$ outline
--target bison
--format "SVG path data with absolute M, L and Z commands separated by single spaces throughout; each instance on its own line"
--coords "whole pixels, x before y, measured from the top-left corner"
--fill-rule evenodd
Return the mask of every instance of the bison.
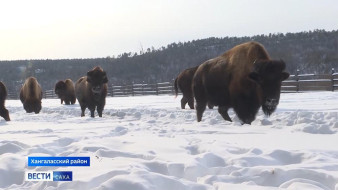
M 0 116 L 4 118 L 6 121 L 10 121 L 9 113 L 7 109 L 5 107 L 5 101 L 7 97 L 7 90 L 5 85 L 1 82 L 0 83 Z
M 73 81 L 70 79 L 68 79 L 64 81 L 60 81 L 56 83 L 55 88 L 55 92 L 61 100 L 61 104 L 63 104 L 63 100 L 64 101 L 66 105 L 75 104 L 76 101 L 75 92 Z
M 176 97 L 178 94 L 178 89 L 180 89 L 183 95 L 182 99 L 181 100 L 181 108 L 185 110 L 185 106 L 188 102 L 188 104 L 191 109 L 194 109 L 194 98 L 192 90 L 192 79 L 198 67 L 198 66 L 195 67 L 186 69 L 179 74 L 175 80 L 174 85 Z
M 86 110 L 87 106 L 91 113 L 91 117 L 94 117 L 94 112 L 96 108 L 99 116 L 100 117 L 102 117 L 102 112 L 104 108 L 105 104 L 105 100 L 107 93 L 107 84 L 108 80 L 106 74 L 106 72 L 100 67 L 96 67 L 90 71 L 87 72 L 87 76 L 82 77 L 76 82 L 75 87 L 75 91 L 76 97 L 80 105 L 82 111 L 81 116 L 81 117 L 85 116 L 85 108 Z
M 42 107 L 41 105 L 42 95 L 42 91 L 41 87 L 38 82 L 36 78 L 32 77 L 28 77 L 30 78 L 27 78 L 20 91 L 20 99 L 23 104 L 24 108 L 28 114 L 29 113 L 35 112 L 35 114 L 38 114 L 40 111 Z
M 263 45 L 256 42 L 248 42 L 236 46 L 218 57 L 209 60 L 200 65 L 193 78 L 193 90 L 196 101 L 197 121 L 201 121 L 207 102 L 211 103 L 218 106 L 218 111 L 225 120 L 232 122 L 227 112 L 229 108 L 233 108 L 237 116 L 243 123 L 250 124 L 254 120 L 259 109 L 261 106 L 264 113 L 269 116 L 274 112 L 279 102 L 281 89 L 281 82 L 289 77 L 289 73 L 284 71 L 286 66 L 282 60 L 271 60 Z
M 175 94 L 177 98 L 178 92 L 179 88 L 180 89 L 183 95 L 182 99 L 181 100 L 181 108 L 185 110 L 185 106 L 188 102 L 190 109 L 194 109 L 194 99 L 192 87 L 192 80 L 195 73 L 198 67 L 198 66 L 190 68 L 189 68 L 183 71 L 179 74 L 175 80 L 174 84 Z M 213 108 L 213 104 L 212 106 L 209 102 L 208 105 L 208 106 L 211 110 Z

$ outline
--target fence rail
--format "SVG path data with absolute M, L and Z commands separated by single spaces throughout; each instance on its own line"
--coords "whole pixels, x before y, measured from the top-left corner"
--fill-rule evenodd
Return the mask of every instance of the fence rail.
M 108 88 L 110 96 L 114 97 L 119 96 L 133 96 L 152 95 L 170 94 L 174 94 L 174 89 L 173 82 L 165 82 L 165 83 L 145 84 L 135 84 L 120 86 L 112 85 Z
M 287 80 L 282 82 L 282 87 L 281 89 L 282 93 L 302 92 L 311 91 L 334 91 L 338 90 L 338 73 L 335 73 L 334 68 L 330 74 L 299 74 L 299 69 L 295 75 L 291 75 Z M 114 97 L 133 96 L 155 95 L 174 94 L 174 81 L 166 82 L 150 84 L 141 83 L 137 84 L 121 85 L 110 85 L 108 88 L 108 96 Z M 43 98 L 52 99 L 57 97 L 53 90 L 47 90 L 43 92 Z M 8 92 L 8 99 L 19 99 L 19 92 Z

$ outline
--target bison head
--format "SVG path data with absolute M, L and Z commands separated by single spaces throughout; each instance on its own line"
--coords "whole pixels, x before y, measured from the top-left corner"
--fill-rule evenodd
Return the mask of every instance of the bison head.
M 97 67 L 92 70 L 87 72 L 87 82 L 91 84 L 91 90 L 95 95 L 100 94 L 101 94 L 103 89 L 103 85 L 108 82 L 107 75 L 106 77 L 106 72 L 101 69 L 100 67 Z
M 7 109 L 3 108 L 4 109 L 0 109 L 0 116 L 4 118 L 6 121 L 10 121 L 9 113 Z
M 65 90 L 66 89 L 66 85 L 64 81 L 60 81 L 56 83 L 55 88 L 55 94 L 61 95 Z
M 287 79 L 289 77 L 289 73 L 285 72 L 285 64 L 282 60 L 278 61 L 272 60 L 263 60 L 261 61 L 255 61 L 253 71 L 249 74 L 249 78 L 259 85 L 259 91 L 263 112 L 267 115 L 271 115 L 275 110 L 279 102 L 280 97 L 281 87 L 282 81 Z

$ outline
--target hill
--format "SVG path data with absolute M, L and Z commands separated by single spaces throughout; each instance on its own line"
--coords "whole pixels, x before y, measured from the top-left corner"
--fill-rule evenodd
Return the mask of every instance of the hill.
M 180 71 L 186 68 L 198 65 L 209 59 L 219 55 L 236 45 L 249 41 L 257 41 L 261 43 L 265 46 L 272 58 L 277 59 L 283 59 L 287 64 L 287 68 L 291 73 L 295 73 L 298 68 L 303 73 L 329 73 L 333 67 L 338 71 L 338 30 L 334 31 L 314 30 L 314 31 L 295 33 L 260 35 L 249 37 L 231 37 L 217 38 L 213 37 L 205 39 L 196 40 L 185 42 L 173 43 L 159 49 L 149 48 L 145 51 L 136 53 L 124 53 L 115 57 L 88 59 L 34 60 L 0 61 L 0 80 L 4 81 L 10 91 L 17 91 L 26 78 L 30 76 L 35 76 L 41 84 L 44 89 L 52 89 L 57 81 L 69 78 L 75 81 L 96 65 L 100 65 L 106 70 L 109 77 L 109 83 L 119 84 L 123 84 L 143 82 L 149 83 L 156 82 L 170 81 L 175 78 Z

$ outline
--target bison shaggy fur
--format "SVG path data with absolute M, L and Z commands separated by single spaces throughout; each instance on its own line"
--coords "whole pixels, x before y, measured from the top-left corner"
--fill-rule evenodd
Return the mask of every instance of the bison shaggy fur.
M 218 106 L 218 111 L 225 120 L 232 121 L 227 112 L 229 108 L 233 108 L 239 119 L 244 123 L 250 124 L 255 118 L 260 106 L 266 115 L 272 114 L 275 110 L 279 102 L 282 81 L 288 78 L 289 74 L 284 71 L 286 66 L 284 62 L 280 60 L 271 60 L 263 45 L 256 42 L 248 42 L 234 47 L 218 57 L 209 60 L 200 65 L 195 74 L 193 80 L 193 90 L 196 101 L 197 121 L 201 121 L 207 102 L 211 103 Z
M 179 74 L 175 80 L 174 84 L 175 94 L 177 97 L 178 93 L 178 92 L 180 89 L 183 95 L 183 96 L 181 100 L 181 107 L 183 110 L 188 102 L 190 109 L 194 109 L 194 97 L 192 87 L 192 80 L 195 73 L 198 68 L 198 66 L 197 66 L 190 68 L 186 69 Z M 211 110 L 213 108 L 213 104 L 212 106 L 209 102 L 208 105 L 208 106 Z
M 64 101 L 66 105 L 75 104 L 76 101 L 75 90 L 73 82 L 71 79 L 67 79 L 64 81 L 60 81 L 56 83 L 55 88 L 55 92 L 61 100 L 61 105 L 63 102 Z
M 37 114 L 39 113 L 42 107 L 41 105 L 42 95 L 42 91 L 41 87 L 38 82 L 36 78 L 32 77 L 28 77 L 30 78 L 27 78 L 20 91 L 20 99 L 23 104 L 24 108 L 28 114 L 33 112 Z
M 5 107 L 5 101 L 7 97 L 7 90 L 5 85 L 1 82 L 0 83 L 0 116 L 4 118 L 6 121 L 10 121 L 9 113 L 7 109 Z
M 82 77 L 76 82 L 75 87 L 75 93 L 79 103 L 80 104 L 82 113 L 81 114 L 82 117 L 85 116 L 85 108 L 86 110 L 87 106 L 91 113 L 91 117 L 94 117 L 95 108 L 97 110 L 99 117 L 102 117 L 102 113 L 105 105 L 105 100 L 107 93 L 107 84 L 108 80 L 106 74 L 106 72 L 100 67 L 96 67 L 90 71 L 87 72 L 87 76 Z

